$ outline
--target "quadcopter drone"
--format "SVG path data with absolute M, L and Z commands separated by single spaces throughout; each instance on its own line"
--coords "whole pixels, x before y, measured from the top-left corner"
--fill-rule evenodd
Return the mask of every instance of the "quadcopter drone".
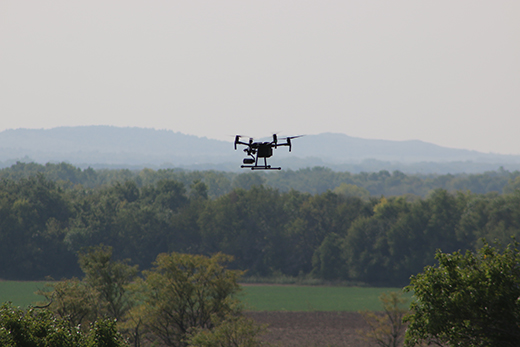
M 270 142 L 253 142 L 253 138 L 249 138 L 249 143 L 240 141 L 240 138 L 245 137 L 240 135 L 236 135 L 234 143 L 234 147 L 236 151 L 238 144 L 248 146 L 244 150 L 250 158 L 243 158 L 243 164 L 247 165 L 241 165 L 241 168 L 251 168 L 251 170 L 281 170 L 281 167 L 272 167 L 267 164 L 267 158 L 271 157 L 273 153 L 273 149 L 282 146 L 289 146 L 289 153 L 292 147 L 291 140 L 303 136 L 303 135 L 282 138 L 281 140 L 285 140 L 287 142 L 281 143 L 278 142 L 277 134 L 273 134 L 273 140 Z M 258 165 L 258 158 L 264 158 L 264 165 Z

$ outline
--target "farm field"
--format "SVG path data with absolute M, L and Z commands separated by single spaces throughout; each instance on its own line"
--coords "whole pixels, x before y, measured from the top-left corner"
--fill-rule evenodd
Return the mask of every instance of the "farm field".
M 358 310 L 382 310 L 378 297 L 384 292 L 397 291 L 401 288 L 336 287 L 328 286 L 268 285 L 244 285 L 240 298 L 244 303 L 246 310 L 245 314 L 260 324 L 268 324 L 266 334 L 262 336 L 262 340 L 270 343 L 274 346 L 297 347 L 333 346 L 338 347 L 367 347 L 373 345 L 361 338 L 359 331 L 368 329 Z M 33 293 L 44 286 L 45 282 L 27 281 L 0 281 L 0 303 L 10 301 L 17 306 L 26 307 L 44 298 Z M 408 298 L 412 297 L 407 293 Z
M 268 324 L 266 333 L 261 336 L 261 340 L 268 343 L 272 346 L 281 347 L 316 347 L 320 346 L 333 347 L 372 347 L 375 345 L 373 341 L 365 341 L 359 332 L 368 330 L 368 326 L 362 318 L 360 313 L 354 312 L 312 311 L 302 312 L 268 311 L 259 311 L 253 312 L 251 311 L 244 314 L 253 319 L 259 324 Z
M 243 289 L 243 300 L 248 310 L 245 314 L 260 324 L 267 324 L 267 330 L 261 339 L 273 346 L 282 347 L 315 347 L 319 346 L 342 347 L 369 347 L 374 346 L 374 342 L 365 340 L 360 332 L 369 328 L 358 311 L 363 310 L 381 311 L 379 297 L 383 292 L 397 291 L 401 288 L 334 287 L 316 286 L 245 285 Z M 407 293 L 405 297 L 411 300 L 411 294 Z
M 287 285 L 244 285 L 241 297 L 246 310 L 255 311 L 341 311 L 356 312 L 361 310 L 378 311 L 382 310 L 379 297 L 383 292 L 398 291 L 402 288 L 380 288 L 358 287 L 309 286 Z M 411 300 L 411 293 L 404 296 Z
M 273 285 L 243 285 L 243 290 L 239 297 L 243 302 L 247 311 L 337 311 L 356 312 L 361 310 L 380 311 L 381 307 L 378 297 L 384 292 L 401 290 L 398 288 L 341 287 L 323 286 L 274 285 Z M 10 301 L 17 306 L 26 307 L 44 298 L 33 293 L 44 286 L 45 282 L 35 281 L 0 281 L 0 303 Z
M 39 281 L 6 281 L 0 280 L 0 304 L 10 300 L 14 306 L 26 307 L 31 304 L 34 304 L 35 302 L 42 301 L 44 297 L 33 293 L 39 289 L 43 289 L 45 282 Z

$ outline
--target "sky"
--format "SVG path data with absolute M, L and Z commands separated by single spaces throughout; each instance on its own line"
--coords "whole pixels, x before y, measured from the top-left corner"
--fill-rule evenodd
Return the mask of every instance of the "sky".
M 0 130 L 23 128 L 51 128 L 60 126 L 103 125 L 163 129 L 216 139 L 232 141 L 235 134 L 260 137 L 276 132 L 282 135 L 313 134 L 331 132 L 369 139 L 406 140 L 416 139 L 448 147 L 506 154 L 520 154 L 520 1 L 486 0 L 397 0 L 391 1 L 225 0 L 215 1 L 183 0 L 126 1 L 74 0 L 59 1 L 0 0 Z

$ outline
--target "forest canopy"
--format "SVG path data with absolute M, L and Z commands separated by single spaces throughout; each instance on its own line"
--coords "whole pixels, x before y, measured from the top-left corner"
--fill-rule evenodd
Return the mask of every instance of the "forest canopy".
M 158 254 L 175 252 L 210 256 L 219 252 L 234 256 L 233 269 L 247 270 L 246 276 L 306 276 L 329 281 L 347 281 L 362 282 L 372 285 L 406 285 L 410 277 L 433 263 L 436 249 L 446 252 L 473 250 L 480 248 L 482 238 L 507 244 L 512 236 L 518 237 L 520 230 L 520 180 L 517 174 L 501 171 L 481 175 L 421 177 L 387 172 L 353 175 L 320 168 L 284 172 L 279 175 L 248 173 L 238 174 L 212 171 L 192 172 L 169 170 L 83 170 L 64 163 L 43 165 L 18 163 L 9 169 L 0 170 L 0 273 L 2 279 L 42 279 L 49 275 L 56 279 L 81 275 L 77 260 L 77 251 L 102 244 L 112 247 L 115 260 L 128 259 L 141 269 L 148 270 Z M 433 185 L 424 195 L 411 193 L 373 195 L 372 190 L 375 185 L 389 192 L 394 187 L 415 187 L 426 190 L 427 183 Z M 487 187 L 484 192 L 453 188 L 456 182 L 473 182 L 476 186 Z M 272 182 L 285 178 L 294 186 L 307 187 L 307 191 L 273 186 Z M 352 181 L 337 179 L 350 176 Z M 443 183 L 440 188 L 431 182 Z
M 316 167 L 297 170 L 285 170 L 273 172 L 229 172 L 209 170 L 203 171 L 189 171 L 181 169 L 161 169 L 157 170 L 147 169 L 138 170 L 120 169 L 101 169 L 95 170 L 91 168 L 81 169 L 65 162 L 41 164 L 18 162 L 8 168 L 0 169 L 0 178 L 17 180 L 41 173 L 49 180 L 56 182 L 61 186 L 69 187 L 77 185 L 87 188 L 93 188 L 132 181 L 139 187 L 153 184 L 166 179 L 181 182 L 188 189 L 193 182 L 199 180 L 207 186 L 209 197 L 214 198 L 227 194 L 235 188 L 249 189 L 254 185 L 261 185 L 274 188 L 282 192 L 287 192 L 293 189 L 305 193 L 320 194 L 332 189 L 347 195 L 364 197 L 369 196 L 413 196 L 426 197 L 432 190 L 440 188 L 451 192 L 459 190 L 482 194 L 493 192 L 510 192 L 516 188 L 520 188 L 520 171 L 511 172 L 503 169 L 477 174 L 450 174 L 440 175 L 408 174 L 398 171 L 363 172 L 354 174 L 347 171 L 342 172 L 323 167 Z

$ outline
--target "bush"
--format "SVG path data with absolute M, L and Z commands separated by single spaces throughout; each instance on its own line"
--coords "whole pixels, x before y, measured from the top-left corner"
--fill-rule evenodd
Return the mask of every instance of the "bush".
M 128 345 L 116 330 L 115 325 L 115 321 L 106 320 L 102 320 L 94 322 L 90 329 L 83 333 L 79 328 L 79 326 L 71 327 L 68 322 L 60 318 L 55 317 L 51 312 L 45 309 L 40 309 L 30 308 L 26 311 L 19 308 L 15 308 L 9 303 L 5 303 L 0 308 L 0 346 L 5 347 L 123 347 Z

